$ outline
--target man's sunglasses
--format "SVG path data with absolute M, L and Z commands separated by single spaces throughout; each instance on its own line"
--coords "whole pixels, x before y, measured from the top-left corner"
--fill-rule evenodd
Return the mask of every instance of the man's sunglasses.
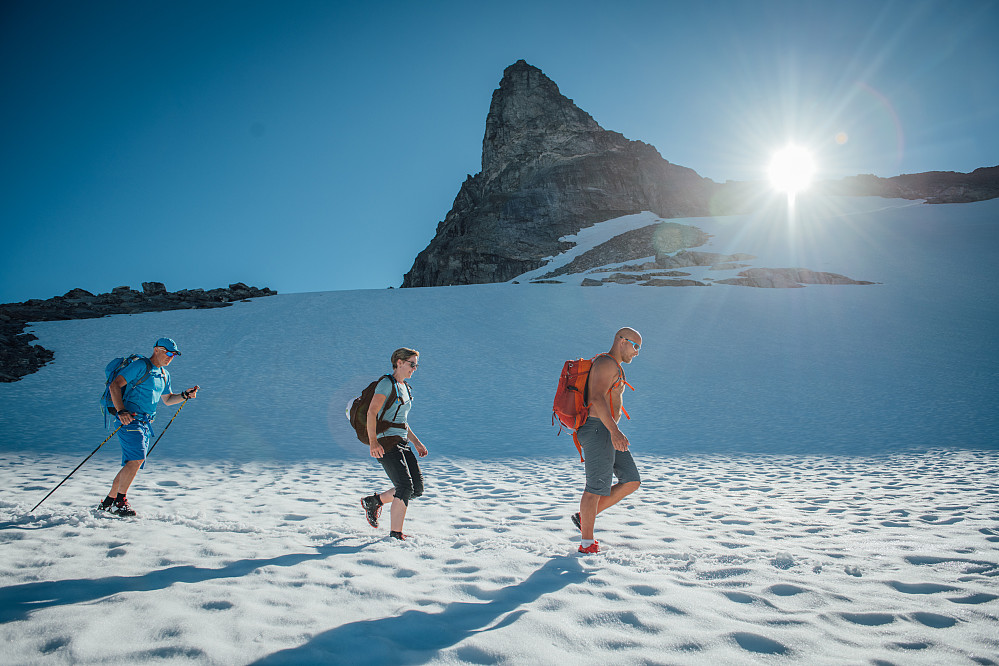
M 622 336 L 620 336 L 628 342 L 632 344 L 636 352 L 640 352 L 641 348 L 641 345 L 629 339 Z
M 170 358 L 181 355 L 180 354 L 180 352 L 166 351 L 165 352 L 166 356 Z

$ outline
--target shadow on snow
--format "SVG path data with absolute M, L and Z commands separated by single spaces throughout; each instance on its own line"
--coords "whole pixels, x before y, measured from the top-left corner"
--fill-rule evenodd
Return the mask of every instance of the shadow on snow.
M 334 543 L 316 547 L 316 553 L 298 553 L 269 558 L 240 560 L 215 570 L 190 565 L 176 566 L 154 571 L 138 576 L 119 576 L 96 579 L 82 579 L 28 583 L 0 588 L 0 623 L 26 619 L 29 614 L 39 609 L 93 601 L 126 592 L 141 592 L 164 589 L 176 583 L 196 583 L 208 580 L 241 577 L 265 566 L 277 566 L 290 567 L 309 560 L 324 559 L 330 556 L 356 554 L 367 546 L 338 546 Z
M 583 571 L 578 558 L 574 556 L 557 556 L 547 562 L 524 581 L 499 589 L 482 602 L 452 602 L 439 612 L 410 610 L 396 616 L 365 620 L 342 625 L 317 635 L 303 645 L 271 654 L 253 663 L 262 665 L 314 663 L 363 665 L 368 664 L 401 663 L 404 655 L 430 651 L 435 652 L 453 646 L 474 634 L 510 625 L 528 611 L 523 606 L 569 585 L 584 582 L 590 574 Z

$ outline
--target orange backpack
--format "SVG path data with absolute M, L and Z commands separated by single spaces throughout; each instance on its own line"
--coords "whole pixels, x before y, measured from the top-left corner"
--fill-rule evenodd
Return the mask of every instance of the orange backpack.
M 588 376 L 594 360 L 600 356 L 607 356 L 613 359 L 609 354 L 604 353 L 588 359 L 567 360 L 564 364 L 558 383 L 553 405 L 552 426 L 557 418 L 560 423 L 559 436 L 564 428 L 571 430 L 574 442 L 582 461 L 584 461 L 582 450 L 576 431 L 588 419 L 590 404 L 587 393 Z M 610 390 L 620 382 L 634 390 L 626 381 L 624 372 L 619 363 L 614 359 L 618 365 L 620 373 L 620 379 L 612 385 Z M 622 411 L 630 421 L 629 416 L 622 406 Z

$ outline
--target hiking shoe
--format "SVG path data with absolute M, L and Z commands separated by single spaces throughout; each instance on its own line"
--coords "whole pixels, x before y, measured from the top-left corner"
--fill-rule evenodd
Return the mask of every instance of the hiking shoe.
M 394 538 L 401 541 L 407 540 L 408 536 L 399 531 L 390 531 L 390 537 Z
M 580 513 L 577 512 L 571 516 L 571 520 L 574 525 L 577 529 L 581 530 Z
M 599 546 L 597 541 L 594 541 L 591 545 L 585 548 L 581 544 L 578 549 L 578 552 L 586 554 L 594 554 L 599 553 Z
M 107 497 L 101 501 L 97 508 L 98 511 L 111 511 L 114 502 L 114 498 Z
M 116 499 L 110 510 L 112 513 L 118 516 L 136 516 L 136 513 L 130 506 L 126 498 Z
M 378 521 L 382 508 L 382 504 L 376 495 L 362 497 L 361 503 L 365 513 L 368 524 L 374 528 L 378 528 Z

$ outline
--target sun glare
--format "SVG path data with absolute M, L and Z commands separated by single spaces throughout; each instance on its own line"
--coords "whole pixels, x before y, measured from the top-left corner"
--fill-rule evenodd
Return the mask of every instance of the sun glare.
M 791 145 L 775 153 L 769 167 L 769 176 L 772 186 L 776 189 L 791 195 L 806 189 L 811 183 L 815 170 L 815 166 L 810 153 L 802 147 Z

